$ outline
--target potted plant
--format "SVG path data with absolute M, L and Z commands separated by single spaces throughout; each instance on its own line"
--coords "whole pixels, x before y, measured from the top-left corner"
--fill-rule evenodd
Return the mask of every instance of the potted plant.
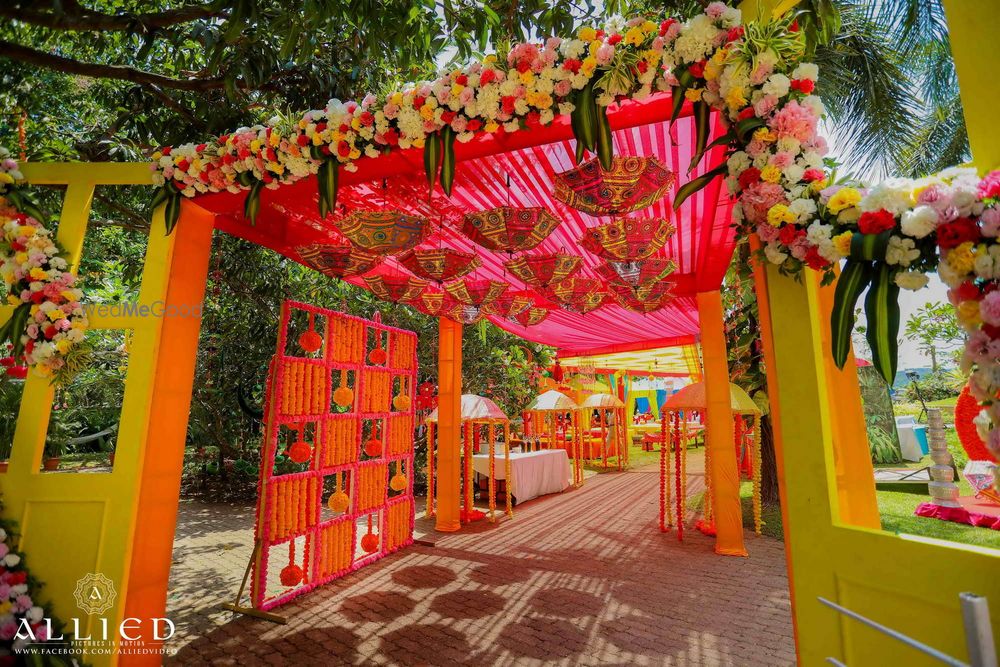
M 78 433 L 82 423 L 72 420 L 71 411 L 64 405 L 60 408 L 57 400 L 50 417 L 50 424 L 44 450 L 45 457 L 42 468 L 49 471 L 58 469 L 61 457 L 65 454 L 71 439 Z
M 12 448 L 14 434 L 16 427 L 24 381 L 10 376 L 0 370 L 0 472 L 6 472 L 8 463 Z

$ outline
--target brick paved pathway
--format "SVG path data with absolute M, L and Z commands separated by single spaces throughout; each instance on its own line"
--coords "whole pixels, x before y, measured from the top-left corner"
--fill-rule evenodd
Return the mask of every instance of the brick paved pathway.
M 748 535 L 749 559 L 714 556 L 711 540 L 694 531 L 686 532 L 683 544 L 656 529 L 657 474 L 652 470 L 592 476 L 583 487 L 517 507 L 515 520 L 497 525 L 476 524 L 474 532 L 434 536 L 435 547 L 416 545 L 301 598 L 278 610 L 289 617 L 286 627 L 214 610 L 235 591 L 249 552 L 252 509 L 192 503 L 182 504 L 167 613 L 181 627 L 171 647 L 179 652 L 167 661 L 180 664 L 256 665 L 261 664 L 401 664 L 456 665 L 527 664 L 786 665 L 795 663 L 783 545 L 773 539 Z M 691 490 L 699 488 L 694 474 Z

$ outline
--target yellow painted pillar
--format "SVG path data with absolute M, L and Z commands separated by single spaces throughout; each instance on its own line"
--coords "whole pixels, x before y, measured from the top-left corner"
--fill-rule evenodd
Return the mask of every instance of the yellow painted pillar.
M 211 249 L 214 215 L 184 200 L 170 256 L 166 258 L 167 288 L 164 311 L 177 306 L 178 317 L 164 318 L 156 358 L 156 372 L 151 389 L 151 406 L 146 448 L 139 482 L 133 551 L 125 603 L 125 617 L 145 619 L 164 617 L 187 429 L 201 322 L 201 309 L 191 309 L 203 302 Z M 161 657 L 153 653 L 122 654 L 119 665 L 158 665 Z M 143 622 L 140 629 L 146 647 L 157 646 L 151 623 Z M 162 233 L 155 225 L 151 234 Z
M 460 530 L 461 460 L 461 405 L 462 383 L 462 325 L 447 318 L 439 317 L 438 399 L 438 441 L 436 531 L 453 532 Z
M 706 395 L 706 448 L 710 464 L 705 474 L 709 477 L 717 535 L 715 549 L 720 555 L 747 556 L 743 540 L 742 516 L 739 490 L 740 482 L 738 466 L 734 444 L 734 423 L 731 407 L 727 353 L 725 340 L 723 312 L 720 291 L 697 293 L 703 355 Z
M 882 528 L 874 485 L 874 474 L 855 358 L 852 349 L 842 370 L 837 368 L 832 357 L 832 338 L 830 317 L 834 301 L 835 284 L 818 287 L 820 340 L 826 375 L 831 397 L 831 429 L 838 495 L 835 516 L 845 524 L 876 529 Z M 818 284 L 820 276 L 816 273 L 813 277 Z

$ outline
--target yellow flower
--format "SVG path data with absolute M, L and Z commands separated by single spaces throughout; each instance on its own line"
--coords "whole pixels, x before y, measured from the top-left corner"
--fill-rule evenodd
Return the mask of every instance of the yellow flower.
M 726 53 L 724 49 L 719 49 L 707 62 L 703 73 L 706 80 L 715 80 L 721 75 L 725 61 Z
M 531 105 L 543 109 L 549 109 L 552 105 L 552 97 L 546 93 L 536 92 L 529 92 L 526 96 L 526 101 Z
M 413 147 L 418 148 L 423 148 L 425 144 L 425 140 L 424 138 L 420 138 L 412 141 L 412 143 Z
M 360 119 L 359 117 L 353 117 L 350 124 L 351 126 L 354 130 L 358 130 L 361 128 L 361 124 Z
M 854 188 L 848 187 L 844 187 L 837 191 L 829 200 L 827 206 L 828 210 L 833 213 L 838 213 L 844 210 L 852 207 L 858 204 L 861 198 L 860 192 Z
M 499 128 L 499 124 L 494 121 L 489 121 L 484 125 L 484 130 L 489 133 L 496 132 Z
M 79 319 L 72 320 L 71 327 L 73 329 L 86 329 L 87 325 L 83 321 Z
M 260 141 L 257 139 L 255 139 L 250 142 L 250 151 L 255 153 L 260 151 Z
M 420 112 L 420 116 L 425 120 L 433 120 L 434 116 L 434 108 L 426 104 L 421 107 Z
M 454 83 L 451 88 L 451 96 L 458 97 L 465 88 L 462 84 Z
M 350 150 L 349 156 L 351 160 L 355 160 L 359 158 L 361 154 L 360 150 L 356 148 L 352 148 L 351 152 Z
M 817 193 L 824 189 L 829 185 L 829 181 L 827 178 L 823 178 L 823 179 L 812 182 L 809 187 L 812 192 Z
M 8 600 L 0 604 L 0 614 L 8 614 L 12 608 L 12 603 Z
M 152 155 L 152 160 L 155 161 L 159 161 L 162 157 L 162 153 L 159 151 L 155 151 Z
M 744 89 L 734 86 L 727 91 L 725 97 L 726 104 L 733 109 L 738 109 L 744 107 L 747 103 Z
M 781 179 L 782 173 L 780 169 L 773 165 L 766 165 L 761 171 L 761 179 L 771 183 L 776 183 Z
M 853 233 L 851 232 L 845 232 L 836 236 L 832 239 L 834 247 L 838 253 L 843 256 L 846 256 L 850 254 L 850 250 Z
M 973 271 L 975 263 L 975 256 L 972 242 L 965 242 L 949 251 L 945 259 L 951 268 L 958 274 L 966 274 Z
M 644 32 L 649 33 L 658 30 L 659 26 L 654 22 L 650 20 L 646 20 L 641 27 Z
M 273 131 L 269 137 L 269 142 L 272 147 L 276 147 L 280 144 L 281 136 L 279 132 L 275 130 L 271 130 Z
M 592 27 L 582 27 L 578 33 L 578 38 L 584 41 L 590 42 L 594 40 L 596 36 L 596 30 Z
M 960 303 L 956 309 L 956 315 L 965 328 L 969 328 L 977 326 L 981 323 L 981 319 L 979 301 L 975 300 L 968 300 Z
M 597 61 L 593 56 L 589 56 L 582 61 L 581 68 L 581 72 L 585 75 L 590 76 L 594 71 L 597 65 Z
M 6 172 L 0 172 L 0 184 L 14 184 L 14 179 L 10 174 Z
M 65 290 L 60 293 L 61 297 L 67 301 L 77 301 L 77 295 L 75 291 L 69 290 Z
M 775 132 L 765 127 L 763 127 L 756 130 L 753 135 L 753 139 L 756 140 L 767 143 L 771 143 L 777 140 L 777 136 Z
M 9 305 L 16 306 L 22 304 L 19 298 L 13 295 L 9 294 L 7 297 L 7 301 Z
M 30 237 L 35 235 L 37 229 L 30 225 L 24 225 L 17 228 L 17 235 L 22 235 Z
M 702 94 L 702 89 L 689 88 L 684 91 L 684 95 L 685 99 L 692 102 L 696 102 L 701 100 Z
M 403 95 L 399 92 L 394 92 L 390 98 L 391 103 L 398 106 L 402 105 L 403 101 Z
M 625 35 L 624 40 L 625 44 L 640 45 L 644 39 L 645 36 L 642 30 L 638 27 L 633 27 L 628 30 Z
M 66 354 L 69 350 L 73 344 L 68 340 L 64 338 L 57 341 L 55 345 L 57 349 L 60 354 Z
M 318 146 L 323 144 L 323 138 L 321 133 L 314 133 L 312 136 L 311 141 L 314 146 Z
M 532 83 L 535 77 L 534 72 L 529 69 L 525 71 L 520 73 L 519 77 L 521 82 L 526 85 Z
M 28 256 L 26 252 L 17 252 L 14 257 L 16 263 L 20 264 L 24 264 L 28 260 Z
M 488 54 L 484 60 L 487 63 L 492 63 L 497 61 L 497 57 L 496 54 Z
M 39 281 L 48 279 L 48 273 L 40 268 L 39 267 L 35 267 L 30 270 L 29 275 L 32 280 L 37 280 Z
M 598 50 L 603 46 L 603 41 L 595 39 L 590 44 L 588 49 L 590 56 L 596 56 Z
M 768 211 L 767 219 L 770 226 L 778 227 L 783 223 L 792 223 L 796 221 L 796 216 L 790 212 L 788 206 L 781 204 L 774 204 Z
M 66 318 L 62 310 L 58 308 L 54 308 L 47 313 L 47 315 L 50 321 L 55 321 Z

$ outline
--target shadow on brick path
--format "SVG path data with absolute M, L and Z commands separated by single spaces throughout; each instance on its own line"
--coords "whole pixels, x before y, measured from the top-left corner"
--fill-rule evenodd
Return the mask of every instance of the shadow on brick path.
M 168 663 L 236 665 L 295 664 L 492 665 L 526 664 L 787 665 L 795 663 L 783 544 L 770 538 L 747 535 L 748 559 L 715 556 L 712 540 L 691 529 L 680 544 L 674 535 L 656 529 L 658 488 L 656 471 L 598 474 L 581 488 L 518 506 L 514 520 L 479 524 L 467 532 L 434 536 L 435 546 L 414 545 L 277 609 L 289 618 L 286 627 L 217 610 L 217 604 L 233 596 L 250 550 L 253 509 L 194 503 L 181 504 L 168 614 L 180 627 Z M 692 478 L 691 493 L 700 488 Z

